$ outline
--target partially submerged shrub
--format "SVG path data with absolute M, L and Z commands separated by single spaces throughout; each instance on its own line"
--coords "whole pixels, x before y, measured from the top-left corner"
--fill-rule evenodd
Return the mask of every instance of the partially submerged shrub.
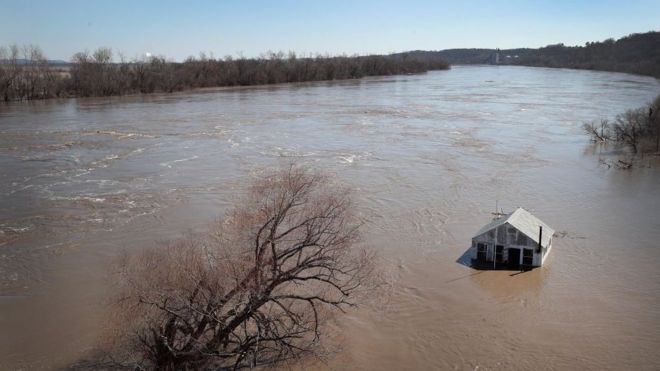
M 583 129 L 591 138 L 594 142 L 611 142 L 625 146 L 634 154 L 641 153 L 660 152 L 660 94 L 653 102 L 647 106 L 636 109 L 632 109 L 618 115 L 613 122 L 602 120 L 600 124 L 592 123 L 584 124 Z

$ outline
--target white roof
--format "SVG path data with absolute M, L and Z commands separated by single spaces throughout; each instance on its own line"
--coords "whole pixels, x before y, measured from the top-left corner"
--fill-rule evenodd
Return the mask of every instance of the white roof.
M 542 246 L 548 246 L 550 239 L 555 232 L 554 230 L 542 221 L 524 209 L 520 207 L 513 212 L 505 216 L 495 220 L 481 228 L 474 237 L 479 236 L 495 228 L 508 223 L 538 244 L 539 226 L 543 227 L 542 242 L 541 241 Z

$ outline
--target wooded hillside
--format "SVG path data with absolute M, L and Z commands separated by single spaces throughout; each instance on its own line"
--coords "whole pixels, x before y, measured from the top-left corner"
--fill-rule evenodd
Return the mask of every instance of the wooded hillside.
M 451 64 L 494 64 L 568 68 L 624 72 L 652 76 L 660 79 L 660 32 L 651 31 L 646 33 L 634 34 L 615 40 L 611 38 L 600 42 L 589 42 L 582 46 L 566 46 L 562 44 L 549 45 L 538 49 L 525 48 L 511 49 L 450 49 L 438 51 L 414 51 L 409 54 L 419 57 L 439 57 Z M 495 58 L 498 53 L 500 58 Z

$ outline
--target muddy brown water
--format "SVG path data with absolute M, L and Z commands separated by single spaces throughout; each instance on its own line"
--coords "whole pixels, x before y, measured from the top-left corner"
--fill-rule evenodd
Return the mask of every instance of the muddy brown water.
M 613 73 L 517 67 L 461 66 L 446 71 L 410 76 L 371 78 L 355 81 L 200 91 L 176 94 L 15 104 L 0 106 L 0 369 L 51 369 L 65 367 L 91 349 L 104 322 L 103 303 L 108 293 L 107 267 L 120 250 L 136 250 L 189 230 L 200 230 L 236 200 L 247 179 L 268 168 L 299 162 L 327 171 L 354 189 L 360 212 L 367 221 L 363 239 L 378 250 L 391 287 L 390 298 L 383 306 L 352 311 L 336 324 L 344 350 L 330 360 L 329 369 L 658 369 L 660 358 L 660 166 L 619 171 L 602 167 L 579 127 L 585 122 L 605 118 L 646 103 L 660 92 L 660 82 L 651 78 Z M 473 233 L 490 220 L 496 199 L 505 211 L 523 205 L 560 232 L 546 266 L 529 272 L 476 271 L 461 263 Z

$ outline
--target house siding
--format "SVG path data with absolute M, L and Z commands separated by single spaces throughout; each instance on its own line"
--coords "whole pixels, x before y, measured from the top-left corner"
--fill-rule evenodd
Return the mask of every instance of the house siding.
M 549 246 L 540 252 L 537 252 L 538 244 L 531 238 L 518 230 L 510 224 L 506 223 L 502 225 L 487 231 L 477 236 L 472 239 L 472 246 L 475 260 L 477 256 L 477 243 L 483 243 L 487 244 L 487 248 L 486 261 L 493 261 L 495 256 L 495 240 L 497 235 L 497 245 L 504 245 L 503 261 L 508 261 L 508 250 L 514 248 L 521 250 L 521 262 L 523 257 L 522 249 L 531 249 L 533 252 L 532 266 L 541 266 L 551 247 L 551 241 Z M 495 234 L 497 228 L 497 234 Z

